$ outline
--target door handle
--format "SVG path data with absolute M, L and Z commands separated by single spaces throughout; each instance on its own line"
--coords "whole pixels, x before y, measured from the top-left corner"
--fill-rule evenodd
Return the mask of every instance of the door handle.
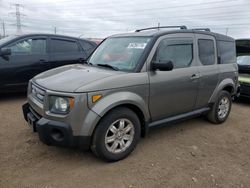
M 194 74 L 189 78 L 192 80 L 199 79 L 200 78 L 200 74 Z
M 39 60 L 39 63 L 42 64 L 47 64 L 45 63 L 49 62 L 43 59 Z
M 79 58 L 78 60 L 81 64 L 84 60 L 83 58 Z

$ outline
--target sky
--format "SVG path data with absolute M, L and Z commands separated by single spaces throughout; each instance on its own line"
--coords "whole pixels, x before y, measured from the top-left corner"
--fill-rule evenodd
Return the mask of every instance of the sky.
M 58 34 L 62 34 L 86 38 L 103 38 L 118 33 L 131 32 L 137 29 L 159 25 L 185 25 L 189 28 L 197 28 L 208 27 L 213 31 L 231 36 L 235 38 L 250 38 L 250 0 L 193 0 L 189 1 L 185 0 L 126 0 L 73 0 L 0 0 L 0 34 L 3 34 L 2 25 L 4 20 L 7 35 L 16 34 L 16 29 L 15 4 L 21 4 L 20 8 L 22 29 L 22 33 L 55 33 L 55 27 Z

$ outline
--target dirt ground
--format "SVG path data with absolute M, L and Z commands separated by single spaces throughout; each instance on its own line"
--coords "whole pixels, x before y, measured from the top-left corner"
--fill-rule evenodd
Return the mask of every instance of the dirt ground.
M 62 188 L 67 187 L 105 187 L 126 188 L 141 187 L 145 188 L 164 187 L 226 187 L 250 187 L 250 102 L 246 101 L 234 103 L 231 114 L 227 122 L 221 125 L 213 125 L 201 118 L 192 119 L 178 124 L 157 129 L 150 131 L 148 137 L 141 140 L 136 149 L 129 157 L 124 160 L 114 163 L 106 163 L 98 159 L 90 152 L 85 152 L 73 149 L 62 148 L 44 145 L 39 140 L 37 134 L 31 131 L 22 117 L 21 106 L 25 101 L 25 95 L 0 96 L 0 187 L 28 187 L 49 188 L 58 187 Z

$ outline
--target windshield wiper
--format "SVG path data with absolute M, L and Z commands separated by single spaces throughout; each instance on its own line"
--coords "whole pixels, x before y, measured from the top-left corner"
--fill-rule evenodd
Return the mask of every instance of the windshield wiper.
M 93 64 L 87 60 L 86 60 L 82 62 L 84 63 L 83 64 L 91 65 L 92 67 Z
M 120 71 L 118 70 L 120 69 L 114 66 L 112 66 L 108 64 L 95 64 L 98 66 L 106 67 L 112 69 L 116 71 Z

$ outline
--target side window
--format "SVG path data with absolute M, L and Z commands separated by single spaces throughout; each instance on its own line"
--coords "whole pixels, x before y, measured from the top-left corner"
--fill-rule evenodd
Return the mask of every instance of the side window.
M 215 54 L 214 41 L 212 40 L 204 39 L 200 39 L 198 40 L 199 56 L 200 60 L 203 65 L 211 65 L 215 64 Z
M 52 39 L 51 42 L 52 45 L 51 46 L 52 49 L 50 50 L 54 53 L 58 53 L 73 52 L 78 52 L 80 51 L 78 45 L 76 41 L 65 40 L 59 39 Z
M 46 53 L 46 39 L 26 39 L 21 41 L 20 41 L 10 45 L 6 48 L 10 48 L 11 50 L 11 55 L 21 55 L 44 54 Z
M 236 47 L 234 42 L 222 41 L 218 41 L 218 49 L 219 57 L 221 58 L 221 62 L 219 63 L 224 64 L 235 63 L 236 61 Z
M 84 41 L 81 41 L 81 43 L 85 52 L 86 52 L 87 56 L 88 56 L 92 53 L 95 48 L 95 46 L 94 46 L 88 42 Z
M 174 68 L 183 68 L 188 67 L 190 66 L 193 59 L 193 40 L 191 39 L 181 40 L 177 40 L 165 39 L 161 41 L 155 54 L 154 59 L 156 63 L 158 62 L 167 61 L 171 60 L 173 62 Z

